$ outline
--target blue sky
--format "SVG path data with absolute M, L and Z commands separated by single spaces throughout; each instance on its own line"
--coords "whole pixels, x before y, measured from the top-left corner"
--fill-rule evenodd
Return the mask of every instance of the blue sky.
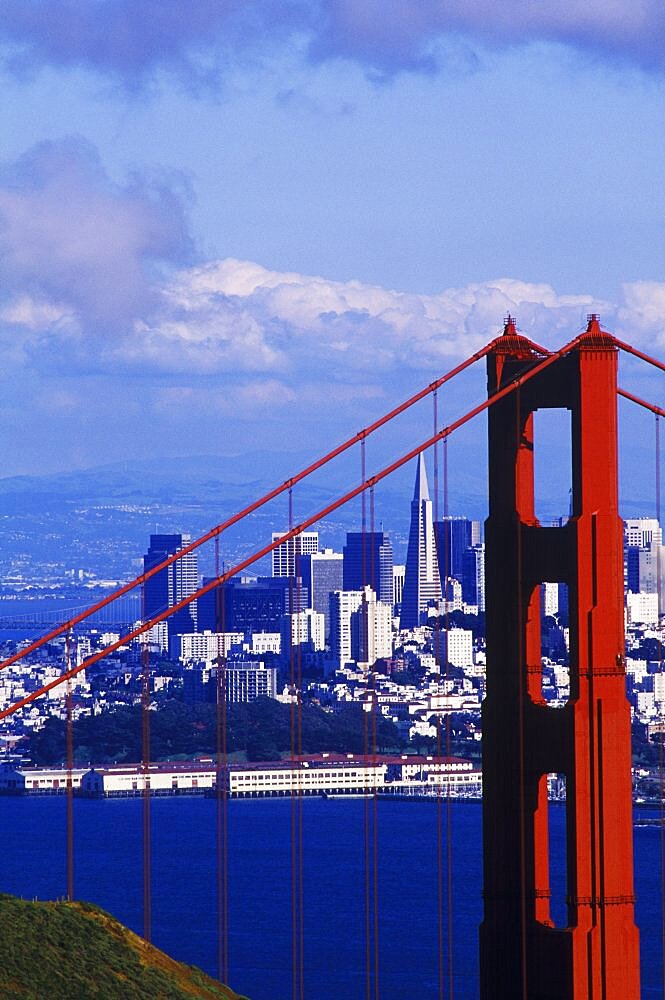
M 397 0 L 140 0 L 4 0 L 0 14 L 2 148 L 0 162 L 0 336 L 3 346 L 0 415 L 4 475 L 76 468 L 131 457 L 242 453 L 260 447 L 315 454 L 356 430 L 495 336 L 507 311 L 515 313 L 523 333 L 553 347 L 578 333 L 588 312 L 598 311 L 605 327 L 661 358 L 665 356 L 664 222 L 665 218 L 665 13 L 659 0 L 569 2 Z M 662 405 L 662 384 L 628 363 L 624 383 Z M 428 417 L 408 433 L 428 437 Z M 451 396 L 451 411 L 471 396 Z M 481 376 L 469 391 L 482 395 Z

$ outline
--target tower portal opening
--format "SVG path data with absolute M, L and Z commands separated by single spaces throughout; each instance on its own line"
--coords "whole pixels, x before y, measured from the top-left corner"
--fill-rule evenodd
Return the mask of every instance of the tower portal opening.
M 565 408 L 544 408 L 535 410 L 533 416 L 534 456 L 534 494 L 535 516 L 542 525 L 561 525 L 570 518 L 572 485 L 571 412 Z

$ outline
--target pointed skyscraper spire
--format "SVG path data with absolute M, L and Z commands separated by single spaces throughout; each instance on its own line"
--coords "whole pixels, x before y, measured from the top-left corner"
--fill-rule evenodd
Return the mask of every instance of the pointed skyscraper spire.
M 441 588 L 435 542 L 432 511 L 432 502 L 430 498 L 424 456 L 421 452 L 418 459 L 413 499 L 411 503 L 411 517 L 400 624 L 401 628 L 413 628 L 419 624 L 421 613 L 427 609 L 428 605 L 441 599 Z
M 418 459 L 418 463 L 414 489 L 413 500 L 430 500 L 424 455 L 421 451 Z

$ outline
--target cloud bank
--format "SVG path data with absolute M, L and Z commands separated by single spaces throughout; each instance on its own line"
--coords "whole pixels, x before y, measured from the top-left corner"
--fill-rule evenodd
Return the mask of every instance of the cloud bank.
M 44 370 L 124 372 L 142 377 L 210 377 L 279 379 L 293 387 L 319 370 L 329 383 L 344 385 L 376 384 L 402 370 L 432 373 L 468 355 L 495 336 L 507 311 L 516 315 L 526 335 L 553 347 L 583 327 L 587 312 L 600 312 L 607 327 L 630 339 L 664 348 L 665 283 L 635 282 L 625 286 L 619 303 L 599 302 L 591 294 L 559 295 L 551 286 L 505 277 L 427 295 L 401 292 L 355 281 L 341 282 L 320 276 L 274 272 L 254 262 L 234 260 L 196 261 L 187 212 L 187 191 L 178 179 L 133 174 L 121 183 L 108 177 L 93 146 L 77 137 L 36 145 L 17 160 L 0 168 L 0 332 L 8 356 Z
M 114 449 L 107 457 L 118 457 L 140 437 L 152 450 L 165 447 L 183 453 L 203 437 L 206 449 L 223 446 L 227 438 L 247 445 L 258 434 L 273 448 L 312 432 L 312 412 L 322 443 L 338 437 L 340 425 L 357 427 L 466 358 L 498 334 L 506 312 L 514 314 L 524 334 L 549 347 L 559 347 L 584 327 L 588 312 L 599 312 L 605 328 L 657 356 L 665 356 L 665 283 L 643 281 L 626 284 L 618 302 L 602 302 L 589 293 L 562 295 L 550 286 L 504 277 L 426 295 L 294 272 L 276 272 L 249 260 L 197 260 L 189 230 L 187 189 L 179 178 L 135 174 L 119 181 L 107 175 L 93 146 L 76 137 L 35 146 L 16 161 L 0 167 L 0 344 L 4 364 L 0 377 L 0 432 L 37 463 L 66 440 L 65 466 L 99 461 L 100 427 Z
M 434 72 L 443 67 L 459 66 L 460 54 L 468 45 L 495 48 L 545 41 L 567 45 L 601 60 L 620 61 L 660 73 L 665 67 L 665 8 L 660 0 L 538 0 L 502 0 L 421 0 L 407 5 L 401 0 L 288 0 L 276 4 L 258 0 L 173 0 L 52 0 L 46 5 L 39 0 L 4 0 L 0 17 L 0 40 L 5 68 L 17 76 L 31 74 L 46 66 L 62 69 L 83 68 L 105 75 L 136 91 L 165 71 L 192 88 L 216 86 L 231 66 L 268 58 L 284 45 L 317 63 L 341 58 L 353 61 L 375 75 L 388 78 L 402 71 Z
M 93 334 L 100 339 L 126 331 L 135 316 L 152 307 L 156 295 L 155 278 L 164 265 L 182 264 L 191 259 L 192 245 L 186 218 L 185 200 L 174 179 L 133 174 L 122 185 L 112 181 L 104 171 L 94 146 L 79 137 L 71 137 L 60 142 L 42 142 L 0 170 L 0 294 L 4 300 L 2 318 L 23 333 L 58 332 L 64 337 L 74 338 Z

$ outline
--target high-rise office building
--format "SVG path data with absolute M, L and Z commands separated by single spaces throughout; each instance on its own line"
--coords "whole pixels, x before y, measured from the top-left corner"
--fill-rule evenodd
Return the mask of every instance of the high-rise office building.
M 283 616 L 281 630 L 281 644 L 280 649 L 287 660 L 293 647 L 300 646 L 307 648 L 312 651 L 319 651 L 325 649 L 325 620 L 323 615 L 309 608 L 297 613 Z
M 454 577 L 461 582 L 462 578 L 464 554 L 467 550 L 480 543 L 480 522 L 457 516 L 448 516 L 435 522 L 434 527 L 439 567 L 442 580 L 444 576 Z
M 353 591 L 347 591 L 343 590 L 334 592 L 330 596 L 330 635 L 331 657 L 336 667 L 342 667 L 348 662 L 353 660 L 352 651 L 352 630 L 351 626 L 352 614 L 358 610 L 362 603 L 362 594 L 361 590 Z
M 351 646 L 352 658 L 359 664 L 370 667 L 379 659 L 389 659 L 393 654 L 392 633 L 392 606 L 379 601 L 371 587 L 365 587 L 362 592 L 360 605 L 356 611 L 351 613 Z
M 653 538 L 649 547 L 639 548 L 628 548 L 627 553 L 627 564 L 628 590 L 635 593 L 658 593 L 660 583 L 660 594 L 661 608 L 665 600 L 665 547 Z
M 294 537 L 290 538 L 272 550 L 272 577 L 292 577 L 301 572 L 297 564 L 301 555 L 318 552 L 319 544 L 318 532 L 302 532 Z M 273 543 L 283 537 L 283 533 L 273 532 L 272 538 Z
M 400 622 L 401 628 L 413 628 L 419 624 L 421 615 L 432 601 L 438 605 L 441 598 L 441 586 L 434 533 L 432 510 L 432 503 L 429 493 L 424 457 L 421 452 L 418 462 L 413 499 L 411 503 L 411 517 Z
M 401 605 L 403 593 L 405 570 L 405 565 L 393 565 L 393 596 L 392 600 L 393 606 Z
M 371 586 L 382 603 L 393 605 L 393 551 L 389 536 L 384 531 L 347 532 L 346 542 L 343 548 L 343 589 L 349 591 L 360 591 L 366 586 Z
M 324 616 L 326 638 L 329 634 L 329 599 L 332 592 L 344 589 L 343 580 L 343 557 L 341 553 L 337 553 L 330 549 L 325 549 L 321 551 L 304 554 L 298 558 L 298 565 L 302 580 L 303 587 L 307 588 L 309 595 L 309 607 L 314 611 Z
M 298 578 L 280 577 L 260 577 L 256 579 L 233 578 L 223 585 L 213 588 L 201 597 L 198 612 L 200 629 L 208 629 L 212 631 L 237 631 L 249 634 L 262 631 L 279 632 L 283 616 L 308 608 L 308 592 Z
M 389 658 L 392 654 L 392 605 L 377 601 L 375 592 L 368 586 L 359 591 L 336 591 L 330 597 L 331 645 L 331 657 L 337 667 L 341 667 L 351 661 L 371 666 L 378 658 Z
M 624 548 L 626 577 L 625 581 L 627 590 L 635 594 L 658 594 L 659 615 L 665 606 L 665 547 L 662 543 L 662 530 L 657 518 L 637 518 L 624 521 Z
M 174 605 L 198 589 L 198 564 L 196 550 L 184 556 L 150 578 L 144 585 L 144 617 L 148 619 Z M 191 539 L 188 534 L 151 534 L 149 549 L 143 559 L 145 573 L 189 545 Z M 168 637 L 197 631 L 197 603 L 194 601 L 168 618 Z
M 478 544 L 469 548 L 464 552 L 462 562 L 462 593 L 463 599 L 466 604 L 477 606 L 479 611 L 485 611 L 485 549 L 484 544 Z

